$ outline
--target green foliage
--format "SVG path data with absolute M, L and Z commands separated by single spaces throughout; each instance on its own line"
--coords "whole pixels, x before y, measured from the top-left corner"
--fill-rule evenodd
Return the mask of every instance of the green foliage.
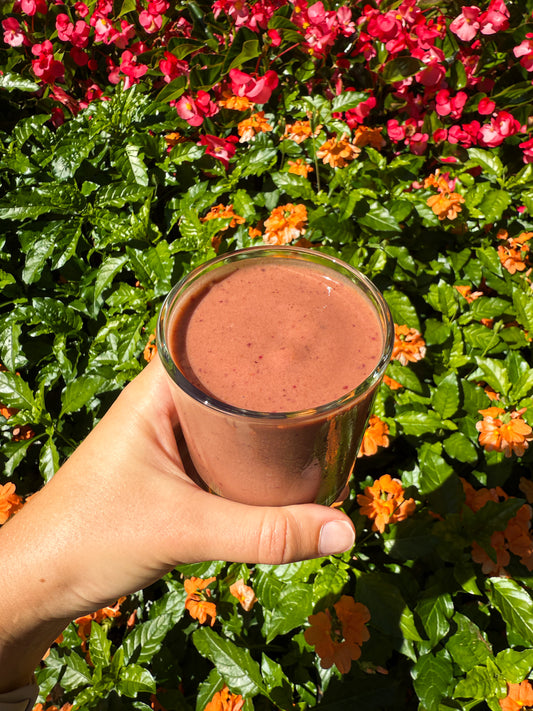
M 467 75 L 466 44 L 448 29 L 434 41 L 445 56 L 446 86 L 453 95 L 468 89 L 467 120 L 486 120 L 476 110 L 486 91 L 502 111 L 510 111 L 525 129 L 494 146 L 434 140 L 434 131 L 462 123 L 435 112 L 435 95 L 418 78 L 427 62 L 376 38 L 365 56 L 360 28 L 342 37 L 325 57 L 310 52 L 288 6 L 281 3 L 260 33 L 213 14 L 211 3 L 188 1 L 171 8 L 168 15 L 186 18 L 191 36 L 163 24 L 164 41 L 138 54 L 148 72 L 130 87 L 110 83 L 102 56 L 120 65 L 120 48 L 99 42 L 95 75 L 105 89 L 105 100 L 83 101 L 89 76 L 59 46 L 54 22 L 63 5 L 32 18 L 61 50 L 65 71 L 64 122 L 51 121 L 54 87 L 34 75 L 28 46 L 0 50 L 0 167 L 0 388 L 3 482 L 13 480 L 20 495 L 29 496 L 48 480 L 100 419 L 122 387 L 139 373 L 164 295 L 181 276 L 217 253 L 261 243 L 267 218 L 279 205 L 300 204 L 306 207 L 305 245 L 346 260 L 372 277 L 385 296 L 396 324 L 417 331 L 424 344 L 411 359 L 394 358 L 386 374 L 401 387 L 382 383 L 373 410 L 388 427 L 389 445 L 358 461 L 344 506 L 359 534 L 352 554 L 282 566 L 248 566 L 217 561 L 179 567 L 157 584 L 122 601 L 120 616 L 93 620 L 86 640 L 81 622 L 71 624 L 36 673 L 42 696 L 81 709 L 151 709 L 152 694 L 166 710 L 200 711 L 224 685 L 245 698 L 245 709 L 394 709 L 404 710 L 497 709 L 510 684 L 533 678 L 533 547 L 524 480 L 531 481 L 532 449 L 489 449 L 479 438 L 485 409 L 498 406 L 506 422 L 519 417 L 533 426 L 531 258 L 525 241 L 519 251 L 524 267 L 510 271 L 501 255 L 512 241 L 533 230 L 533 166 L 522 159 L 532 96 L 531 77 L 512 52 L 532 28 L 519 2 L 508 2 L 512 25 L 495 36 L 482 35 L 478 72 L 483 90 Z M 235 68 L 262 76 L 273 68 L 280 83 L 262 107 L 272 129 L 238 143 L 238 124 L 252 113 L 225 108 L 196 127 L 177 114 L 174 103 L 186 93 L 217 92 Z M 368 637 L 347 674 L 324 667 L 304 635 L 310 616 L 330 611 L 344 595 L 369 608 Z M 415 508 L 407 518 L 391 521 L 381 533 L 361 511 L 358 495 L 385 473 L 398 480 Z M 322 161 L 320 149 L 333 136 L 355 139 L 360 122 L 352 117 L 372 95 L 378 104 L 365 126 L 377 129 L 384 141 L 366 145 L 344 166 Z M 212 628 L 194 621 L 186 607 L 185 578 L 212 576 L 217 615 Z M 389 122 L 406 114 L 405 87 L 413 87 L 428 145 L 422 150 L 394 138 Z M 429 205 L 437 172 L 462 199 L 458 214 L 439 216 Z M 459 3 L 417 2 L 432 24 L 449 23 L 461 10 Z M 187 64 L 187 72 L 164 82 L 159 65 L 164 49 Z M 253 588 L 258 602 L 245 611 L 229 589 L 240 578 Z M 200 140 L 208 136 L 235 139 L 226 164 Z M 143 40 L 136 2 L 114 2 L 115 17 L 130 20 Z M 300 143 L 286 138 L 286 125 L 309 120 L 313 134 Z M 241 223 L 227 216 L 205 219 L 215 205 L 232 206 Z M 305 177 L 288 171 L 297 159 L 314 170 Z M 381 2 L 379 11 L 396 13 L 401 3 Z M 351 3 L 354 18 L 375 5 Z M 5 17 L 17 15 L 10 1 L 0 11 Z M 273 31 L 280 32 L 282 45 L 273 44 Z

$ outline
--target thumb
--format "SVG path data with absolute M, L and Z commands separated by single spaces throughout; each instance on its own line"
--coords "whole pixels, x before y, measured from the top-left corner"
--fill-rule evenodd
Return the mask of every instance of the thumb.
M 195 507 L 195 511 L 202 511 L 202 521 L 196 515 L 194 540 L 187 548 L 191 560 L 223 560 L 237 562 L 272 564 L 280 564 L 341 553 L 352 548 L 355 541 L 355 531 L 351 520 L 342 511 L 316 504 L 306 504 L 277 507 L 250 506 L 226 500 L 204 492 L 197 493 L 207 499 L 199 506 Z

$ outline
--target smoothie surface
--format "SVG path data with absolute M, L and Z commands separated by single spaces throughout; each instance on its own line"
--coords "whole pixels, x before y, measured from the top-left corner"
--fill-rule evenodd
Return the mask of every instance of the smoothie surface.
M 334 401 L 346 395 L 370 375 L 380 359 L 383 347 L 383 335 L 375 308 L 355 286 L 334 271 L 305 263 L 279 259 L 251 261 L 217 270 L 210 278 L 193 286 L 173 315 L 168 340 L 172 357 L 188 380 L 200 390 L 229 405 L 250 410 L 277 413 L 311 409 Z

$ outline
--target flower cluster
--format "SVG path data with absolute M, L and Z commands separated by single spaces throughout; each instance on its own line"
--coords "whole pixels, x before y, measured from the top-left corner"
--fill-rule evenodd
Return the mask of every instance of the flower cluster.
M 506 412 L 504 408 L 493 406 L 479 411 L 484 418 L 476 423 L 476 428 L 479 432 L 479 441 L 486 451 L 494 451 L 503 452 L 506 458 L 514 454 L 521 457 L 533 439 L 533 428 L 522 419 L 523 412 L 516 411 Z
M 185 601 L 185 608 L 189 613 L 193 619 L 197 619 L 201 625 L 209 621 L 211 628 L 216 620 L 216 613 L 217 615 L 216 605 L 211 599 L 211 591 L 208 587 L 216 578 L 213 576 L 205 579 L 194 577 L 184 580 L 184 585 L 187 595 Z
M 416 504 L 413 498 L 405 499 L 403 485 L 399 479 L 394 479 L 388 474 L 384 474 L 370 486 L 365 487 L 364 494 L 357 494 L 357 500 L 360 506 L 360 513 L 372 520 L 372 530 L 383 533 L 387 525 L 402 521 L 409 517 L 415 510 Z
M 328 669 L 334 664 L 342 674 L 349 672 L 353 660 L 357 660 L 361 655 L 361 645 L 371 637 L 365 624 L 370 620 L 370 614 L 368 608 L 364 605 L 355 601 L 352 597 L 343 595 L 333 606 L 310 616 L 309 621 L 310 626 L 305 630 L 304 635 L 306 642 L 314 647 L 316 652 L 320 658 L 320 663 L 323 668 Z
M 474 561 L 482 565 L 482 572 L 488 575 L 507 575 L 505 567 L 509 565 L 511 553 L 519 557 L 521 562 L 529 571 L 533 570 L 533 537 L 531 527 L 532 516 L 533 512 L 531 506 L 524 504 L 508 522 L 506 528 L 502 531 L 496 531 L 491 535 L 490 542 L 492 554 L 486 551 L 478 542 L 474 541 L 472 548 L 472 557 Z M 499 504 L 509 498 L 500 487 L 475 489 L 466 481 L 462 480 L 466 504 L 472 511 L 476 512 L 482 509 L 489 500 Z

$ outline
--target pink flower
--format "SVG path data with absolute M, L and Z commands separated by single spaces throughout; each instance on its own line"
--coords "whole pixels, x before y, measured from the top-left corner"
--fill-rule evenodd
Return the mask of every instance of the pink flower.
M 486 147 L 498 147 L 508 137 L 513 135 L 521 131 L 521 124 L 508 112 L 504 111 L 500 111 L 496 116 L 492 118 L 489 124 L 486 124 L 480 128 L 478 136 L 480 144 Z
M 189 72 L 189 66 L 186 61 L 180 60 L 173 54 L 165 50 L 164 55 L 164 59 L 159 60 L 159 70 L 163 73 L 165 82 L 169 83 L 180 76 L 187 76 Z
M 148 10 L 144 10 L 139 13 L 138 19 L 140 23 L 143 27 L 146 32 L 151 33 L 156 32 L 161 29 L 162 23 L 162 16 L 158 14 L 151 14 Z
M 13 12 L 21 12 L 33 16 L 37 13 L 46 14 L 48 9 L 46 2 L 46 0 L 20 0 L 14 3 Z
M 13 47 L 17 47 L 27 43 L 25 35 L 22 31 L 19 22 L 16 18 L 10 17 L 1 22 L 4 32 L 4 42 Z
M 377 99 L 373 96 L 369 96 L 369 98 L 364 100 L 356 107 L 345 112 L 345 116 L 346 122 L 351 129 L 354 129 L 358 124 L 363 124 L 373 108 L 377 105 Z
M 149 67 L 141 63 L 137 63 L 137 58 L 131 51 L 127 50 L 122 53 L 121 59 L 121 63 L 119 68 L 120 72 L 126 76 L 124 86 L 126 89 L 138 82 L 140 78 L 145 75 Z
M 32 68 L 35 75 L 46 83 L 53 84 L 56 80 L 63 79 L 64 75 L 64 65 L 59 61 L 54 59 L 52 43 L 48 40 L 40 44 L 35 44 L 32 48 L 32 52 L 37 58 L 32 61 Z
M 490 35 L 508 29 L 509 25 L 509 21 L 508 21 L 510 14 L 503 0 L 491 0 L 488 9 L 480 16 L 480 30 L 483 35 Z
M 433 135 L 433 139 L 436 144 L 440 144 L 446 141 L 447 139 L 448 133 L 447 129 L 443 128 L 439 128 L 434 131 Z
M 404 126 L 400 125 L 397 119 L 390 119 L 387 123 L 387 131 L 389 136 L 392 141 L 398 142 L 404 139 L 406 134 Z
M 443 89 L 438 92 L 435 98 L 436 104 L 436 111 L 439 116 L 446 116 L 450 115 L 452 119 L 458 119 L 461 115 L 467 99 L 467 93 L 460 91 L 458 92 L 455 97 L 450 97 L 449 90 Z
M 129 24 L 124 20 L 120 20 L 120 31 L 115 30 L 112 36 L 112 43 L 117 47 L 121 49 L 125 49 L 131 39 L 135 37 L 136 33 L 135 25 Z M 131 50 L 138 54 L 142 53 L 143 49 L 137 46 L 134 51 L 134 47 L 132 44 Z
M 219 160 L 222 162 L 226 169 L 229 167 L 229 161 L 235 154 L 236 150 L 235 143 L 238 142 L 238 138 L 231 136 L 227 139 L 223 139 L 212 135 L 207 134 L 200 137 L 198 144 L 206 147 L 206 154 Z
M 219 109 L 217 105 L 213 102 L 207 92 L 200 90 L 195 99 L 189 94 L 184 94 L 175 104 L 178 115 L 192 126 L 200 126 L 206 117 L 210 117 L 218 113 Z
M 475 36 L 480 28 L 480 22 L 479 20 L 481 13 L 480 9 L 476 6 L 462 7 L 461 15 L 454 19 L 448 28 L 462 40 L 468 42 L 474 39 Z
M 516 47 L 512 50 L 516 58 L 521 57 L 520 61 L 520 65 L 526 69 L 526 71 L 533 71 L 533 33 L 528 33 L 523 41 Z
M 478 113 L 482 115 L 489 115 L 493 113 L 496 107 L 495 102 L 487 97 L 484 97 L 479 101 L 478 106 Z
M 83 2 L 76 2 L 74 5 L 74 9 L 78 16 L 82 18 L 85 18 L 89 13 L 89 9 L 87 5 Z
M 519 146 L 523 151 L 523 157 L 524 163 L 533 163 L 533 138 L 526 141 L 519 144 Z
M 426 133 L 417 132 L 411 136 L 408 141 L 411 152 L 416 155 L 422 155 L 426 150 L 429 139 L 429 135 Z
M 265 104 L 270 98 L 273 91 L 277 86 L 279 82 L 277 74 L 272 70 L 268 70 L 263 77 L 257 78 L 242 71 L 237 69 L 232 69 L 229 73 L 231 81 L 231 88 L 235 96 L 243 96 L 253 101 L 257 104 Z

